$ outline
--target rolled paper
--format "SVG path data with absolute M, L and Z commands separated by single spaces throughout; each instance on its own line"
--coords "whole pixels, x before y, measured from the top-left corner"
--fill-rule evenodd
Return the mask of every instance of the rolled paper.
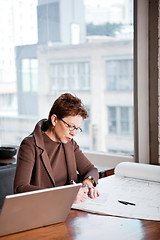
M 122 162 L 118 164 L 115 169 L 115 175 L 120 176 L 133 178 L 138 179 L 151 181 L 160 182 L 160 166 L 156 165 L 146 164 L 140 163 L 126 162 Z

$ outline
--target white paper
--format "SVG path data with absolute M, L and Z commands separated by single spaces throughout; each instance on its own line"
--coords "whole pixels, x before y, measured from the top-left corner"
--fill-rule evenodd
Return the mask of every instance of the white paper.
M 155 181 L 160 182 L 160 166 L 154 165 L 144 164 L 140 163 L 126 162 L 122 162 L 116 166 L 115 171 L 115 175 L 120 176 L 133 178 L 145 180 L 151 181 Z
M 114 175 L 100 179 L 97 188 L 100 192 L 100 196 L 95 199 L 88 198 L 86 201 L 79 204 L 73 204 L 72 208 L 81 210 L 89 212 L 97 213 L 105 215 L 109 215 L 120 216 L 124 217 L 141 219 L 156 220 L 160 221 L 160 182 L 144 180 L 128 177 L 119 176 L 119 165 L 117 170 L 115 171 L 117 175 Z M 126 201 L 131 202 L 136 204 L 135 206 L 129 205 L 125 205 L 118 202 L 118 200 Z M 142 177 L 143 167 L 142 165 L 136 167 L 141 169 L 137 175 L 138 169 L 135 173 L 136 177 L 137 177 L 139 173 Z M 120 172 L 125 170 L 125 166 L 123 164 L 123 168 L 120 167 Z M 132 177 L 134 172 L 130 168 L 130 170 Z M 158 166 L 158 170 L 160 171 L 160 166 Z M 126 168 L 128 168 L 128 164 L 126 164 Z M 131 166 L 129 163 L 129 169 Z M 151 165 L 151 171 L 153 170 Z

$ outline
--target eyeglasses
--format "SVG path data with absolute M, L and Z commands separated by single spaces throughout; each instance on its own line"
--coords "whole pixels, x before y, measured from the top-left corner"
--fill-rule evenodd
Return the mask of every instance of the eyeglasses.
M 82 130 L 79 126 L 78 128 L 73 125 L 70 125 L 62 119 L 60 119 L 62 122 L 66 124 L 67 128 L 71 131 L 77 130 L 75 131 L 78 133 L 82 132 Z

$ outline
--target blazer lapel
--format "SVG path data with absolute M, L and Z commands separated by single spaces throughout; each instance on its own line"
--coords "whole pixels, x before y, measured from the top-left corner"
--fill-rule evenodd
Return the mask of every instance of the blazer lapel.
M 64 150 L 66 161 L 68 173 L 69 181 L 70 184 L 71 182 L 71 180 L 77 181 L 77 172 L 76 168 L 77 170 L 76 163 L 74 153 L 72 143 L 71 145 L 69 141 L 67 144 L 63 144 Z
M 41 159 L 44 165 L 46 170 L 50 177 L 52 181 L 54 186 L 55 186 L 55 182 L 52 169 L 50 163 L 48 156 L 46 151 L 43 151 L 41 155 Z
M 39 148 L 41 152 L 40 156 L 41 154 L 41 160 L 43 163 L 47 172 L 48 173 L 53 184 L 55 187 L 55 182 L 52 169 L 50 163 L 47 153 L 45 150 L 44 143 L 42 135 L 41 127 L 44 121 L 45 120 L 41 120 L 36 126 L 34 132 L 35 142 L 38 148 Z

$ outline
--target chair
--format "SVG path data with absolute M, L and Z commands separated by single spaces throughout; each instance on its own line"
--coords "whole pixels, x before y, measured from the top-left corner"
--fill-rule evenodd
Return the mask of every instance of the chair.
M 15 172 L 16 168 L 16 164 L 10 164 L 12 165 L 0 166 L 0 209 L 2 208 L 3 202 L 6 195 L 9 195 L 13 194 L 13 187 Z

